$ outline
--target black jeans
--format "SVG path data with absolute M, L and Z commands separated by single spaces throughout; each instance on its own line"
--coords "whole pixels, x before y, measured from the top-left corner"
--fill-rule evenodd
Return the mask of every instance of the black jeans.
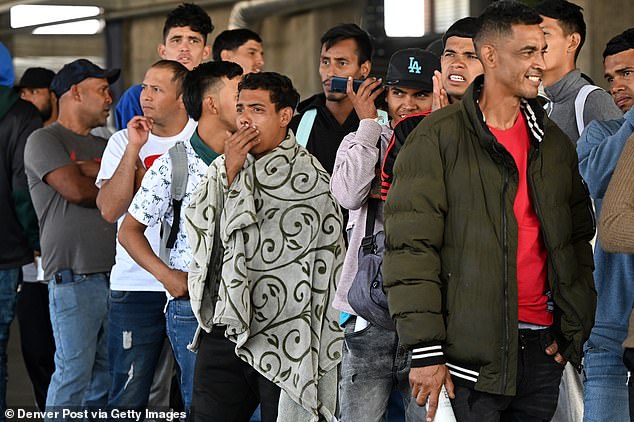
M 629 409 L 630 419 L 632 421 L 634 421 L 634 380 L 631 373 L 634 373 L 634 348 L 626 348 L 623 357 L 623 361 L 629 373 L 628 380 Z
M 248 422 L 257 406 L 261 404 L 261 422 L 275 422 L 277 418 L 277 412 L 280 393 L 280 388 L 257 372 L 254 368 L 239 358 L 235 353 L 235 344 L 224 337 L 225 327 L 214 327 L 211 333 L 201 333 L 194 375 L 193 391 L 190 421 L 199 422 Z
M 552 341 L 549 328 L 542 330 L 519 330 L 519 339 L 516 396 L 505 396 L 481 392 L 462 386 L 455 385 L 455 399 L 452 403 L 457 422 L 497 422 L 550 421 L 556 409 L 559 391 L 559 386 L 564 366 L 557 363 L 552 356 L 546 354 L 545 349 Z

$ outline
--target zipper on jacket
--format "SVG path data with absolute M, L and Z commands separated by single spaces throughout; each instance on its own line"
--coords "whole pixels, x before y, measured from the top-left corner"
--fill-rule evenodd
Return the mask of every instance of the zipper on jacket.
M 545 247 L 548 253 L 549 258 L 553 255 L 551 250 L 544 226 L 544 222 L 538 197 L 535 190 L 535 181 L 530 171 L 530 166 L 532 159 L 537 153 L 537 149 L 532 151 L 529 157 L 527 165 L 527 180 L 531 183 L 528 183 L 532 201 L 533 201 L 533 206 L 540 225 L 540 230 Z M 551 289 L 554 297 L 554 292 L 555 284 L 559 284 L 556 282 L 559 278 L 555 264 L 552 259 L 549 259 L 551 261 L 551 265 L 554 276 Z M 583 364 L 580 364 L 576 369 L 580 372 Z M 583 356 L 583 350 L 581 350 L 579 356 Z M 577 315 L 576 315 L 579 321 L 582 319 Z M 563 297 L 564 295 L 558 291 L 559 294 Z
M 504 329 L 503 350 L 502 373 L 502 385 L 501 394 L 504 394 L 506 390 L 508 373 L 508 357 L 510 336 L 509 329 L 509 311 L 508 288 L 509 277 L 508 274 L 508 243 L 506 207 L 506 199 L 509 181 L 509 171 L 507 166 L 503 164 L 504 178 L 504 183 L 501 201 L 502 221 L 503 251 L 503 266 L 504 278 L 503 282 L 504 288 Z

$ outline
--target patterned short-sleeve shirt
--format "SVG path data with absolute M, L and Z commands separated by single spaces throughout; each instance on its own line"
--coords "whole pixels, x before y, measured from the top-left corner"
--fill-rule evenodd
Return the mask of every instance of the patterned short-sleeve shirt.
M 159 224 L 164 218 L 172 226 L 174 214 L 172 204 L 171 191 L 172 163 L 168 153 L 166 153 L 155 161 L 144 176 L 141 186 L 134 197 L 128 211 L 137 221 L 149 227 Z M 176 270 L 187 272 L 192 260 L 192 252 L 188 242 L 184 219 L 185 215 L 184 211 L 190 202 L 195 191 L 208 170 L 208 166 L 195 152 L 189 141 L 185 142 L 188 165 L 188 178 L 186 192 L 183 198 L 180 226 L 175 243 L 170 255 L 169 266 Z

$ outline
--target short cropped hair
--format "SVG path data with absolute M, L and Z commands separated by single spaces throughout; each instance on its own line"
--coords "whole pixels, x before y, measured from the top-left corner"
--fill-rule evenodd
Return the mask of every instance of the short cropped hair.
M 238 65 L 232 62 L 220 61 L 213 61 L 201 64 L 188 73 L 183 84 L 183 102 L 188 115 L 193 119 L 198 121 L 202 114 L 202 105 L 205 94 L 211 89 L 217 89 L 223 77 L 230 79 L 241 76 L 243 72 L 242 68 Z
M 543 20 L 539 14 L 532 8 L 516 1 L 498 1 L 488 6 L 479 17 L 479 26 L 474 39 L 474 43 L 478 51 L 485 41 L 493 37 L 498 38 L 512 34 L 512 25 L 539 25 Z
M 256 90 L 260 89 L 269 91 L 271 102 L 275 104 L 275 109 L 278 113 L 282 108 L 291 107 L 294 112 L 299 102 L 300 96 L 296 89 L 293 87 L 292 82 L 288 77 L 275 72 L 262 72 L 260 73 L 248 73 L 243 77 L 238 86 L 238 92 L 245 90 Z
M 167 15 L 163 30 L 163 39 L 166 40 L 170 30 L 175 27 L 184 27 L 189 26 L 192 31 L 202 34 L 205 44 L 207 40 L 207 35 L 213 31 L 214 27 L 210 17 L 200 6 L 189 3 L 183 3 L 173 10 Z
M 479 26 L 478 18 L 474 17 L 466 17 L 456 21 L 450 26 L 442 37 L 442 41 L 443 49 L 446 44 L 448 38 L 453 37 L 468 38 L 473 39 Z
M 187 74 L 189 72 L 187 68 L 179 62 L 171 60 L 160 60 L 152 64 L 150 68 L 154 68 L 167 69 L 172 71 L 172 75 L 171 82 L 175 83 L 177 87 L 177 94 L 180 96 L 182 93 L 183 83 Z
M 245 28 L 238 28 L 240 29 L 226 30 L 220 33 L 215 40 L 212 49 L 212 59 L 217 61 L 221 60 L 221 52 L 225 50 L 233 51 L 243 45 L 248 41 L 253 40 L 259 43 L 263 43 L 261 37 L 253 31 Z
M 338 42 L 348 39 L 352 39 L 356 42 L 357 48 L 358 64 L 360 65 L 367 61 L 371 61 L 373 50 L 372 42 L 370 35 L 356 24 L 349 23 L 347 24 L 342 24 L 331 28 L 322 35 L 321 40 L 321 47 L 328 49 Z
M 541 15 L 557 20 L 565 35 L 570 35 L 577 32 L 580 36 L 580 42 L 575 54 L 575 60 L 576 60 L 586 39 L 586 26 L 582 12 L 584 8 L 565 0 L 544 0 L 535 6 L 535 10 Z
M 603 53 L 603 57 L 604 61 L 607 56 L 614 55 L 630 49 L 634 49 L 634 27 L 626 30 L 622 33 L 612 38 L 607 44 Z

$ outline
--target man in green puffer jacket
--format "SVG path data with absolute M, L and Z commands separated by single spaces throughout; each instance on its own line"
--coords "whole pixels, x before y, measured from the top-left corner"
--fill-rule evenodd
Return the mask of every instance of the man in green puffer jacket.
M 491 4 L 481 16 L 480 28 L 474 40 L 485 71 L 469 88 L 461 102 L 434 112 L 412 132 L 397 159 L 385 209 L 386 251 L 384 262 L 384 284 L 401 343 L 413 352 L 410 376 L 411 392 L 421 406 L 429 398 L 428 418 L 433 418 L 442 384 L 447 388 L 458 421 L 504 420 L 550 420 L 556 406 L 563 364 L 568 360 L 579 369 L 583 345 L 593 324 L 596 302 L 590 241 L 594 233 L 594 218 L 589 198 L 578 170 L 576 153 L 566 135 L 546 117 L 535 99 L 544 67 L 545 38 L 539 26 L 541 18 L 535 11 L 519 3 L 504 1 Z

